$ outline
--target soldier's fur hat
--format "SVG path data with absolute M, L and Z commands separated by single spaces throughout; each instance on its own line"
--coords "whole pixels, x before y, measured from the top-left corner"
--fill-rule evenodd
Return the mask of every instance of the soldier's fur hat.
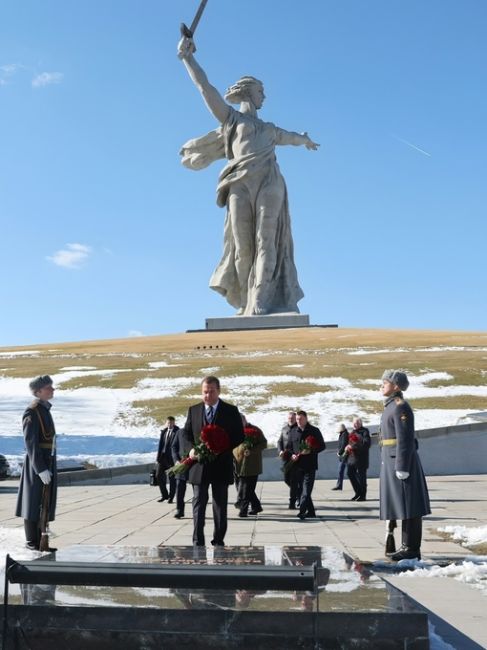
M 387 370 L 383 372 L 382 381 L 387 381 L 393 384 L 398 386 L 401 391 L 405 391 L 409 385 L 409 381 L 407 376 L 405 372 L 398 370 Z
M 29 387 L 34 396 L 36 392 L 46 386 L 52 385 L 54 380 L 48 375 L 42 375 L 44 376 L 39 376 L 30 381 Z

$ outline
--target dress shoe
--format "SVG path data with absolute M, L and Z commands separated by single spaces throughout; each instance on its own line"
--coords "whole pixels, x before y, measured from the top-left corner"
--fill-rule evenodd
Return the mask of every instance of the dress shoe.
M 263 512 L 263 508 L 261 507 L 258 509 L 253 509 L 249 511 L 249 515 L 254 516 L 258 515 L 259 513 Z
M 349 500 L 356 501 L 360 498 L 360 495 L 356 495 L 358 494 L 355 495 Z
M 182 513 L 177 512 L 174 516 L 174 518 L 179 519 L 184 518 L 184 514 Z
M 366 501 L 366 497 L 361 496 L 359 497 L 356 499 L 354 499 L 358 502 L 359 501 Z
M 234 504 L 234 507 L 238 509 L 242 508 L 241 507 L 241 502 L 237 500 Z
M 331 488 L 333 491 L 340 490 L 340 491 L 342 490 L 342 486 L 340 485 L 336 485 L 335 487 Z
M 173 498 L 169 498 L 168 501 L 169 504 L 172 504 L 173 502 Z
M 289 503 L 288 508 L 290 510 L 294 510 L 296 509 L 296 505 L 292 503 Z
M 222 547 L 224 546 L 224 542 L 222 541 L 211 540 L 212 547 L 213 546 L 217 546 Z
M 396 553 L 388 554 L 389 559 L 393 561 L 397 562 L 404 559 L 415 559 L 420 560 L 421 558 L 420 550 L 418 549 L 415 550 L 405 546 L 402 546 Z
M 168 497 L 160 497 L 162 498 L 158 499 L 158 502 L 163 502 L 168 499 L 166 498 Z
M 32 551 L 38 551 L 39 549 L 39 545 L 34 542 L 27 541 L 25 545 L 25 548 Z
M 240 511 L 238 514 L 239 517 L 242 518 L 248 517 L 248 515 L 247 511 Z
M 306 515 L 307 518 L 316 518 L 317 516 L 315 512 L 307 512 Z
M 304 520 L 306 518 L 306 514 L 301 512 L 300 511 L 297 515 L 297 516 L 300 520 Z

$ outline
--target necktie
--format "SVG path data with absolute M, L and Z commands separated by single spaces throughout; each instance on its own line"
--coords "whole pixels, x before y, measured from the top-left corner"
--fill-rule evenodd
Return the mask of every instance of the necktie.
M 168 429 L 165 440 L 164 449 L 165 452 L 168 451 L 169 447 L 169 443 L 172 431 L 172 429 Z
M 212 406 L 209 406 L 207 413 L 207 421 L 210 425 L 213 422 L 214 410 Z

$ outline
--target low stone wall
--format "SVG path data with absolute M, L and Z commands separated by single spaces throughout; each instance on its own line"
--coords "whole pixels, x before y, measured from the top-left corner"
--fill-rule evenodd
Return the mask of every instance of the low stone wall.
M 486 470 L 487 446 L 487 423 L 475 423 L 417 431 L 420 458 L 426 475 L 455 475 L 484 474 Z M 94 485 L 148 483 L 150 470 L 154 467 L 153 463 L 142 465 L 59 473 L 59 485 L 67 485 L 85 483 Z M 327 442 L 327 449 L 319 455 L 319 469 L 317 475 L 317 479 L 335 479 L 338 473 L 337 442 Z M 263 473 L 259 480 L 268 481 L 282 480 L 281 462 L 277 455 L 277 450 L 274 448 L 263 451 Z M 380 451 L 377 436 L 373 433 L 368 476 L 372 478 L 378 477 L 380 469 Z
M 187 611 L 183 609 L 149 609 L 133 607 L 70 607 L 24 606 L 14 605 L 9 607 L 9 630 L 7 648 L 34 648 L 38 650 L 51 650 L 55 648 L 68 648 L 72 650 L 132 650 L 139 647 L 148 650 L 180 650 L 185 647 L 194 650 L 212 650 L 216 648 L 266 650 L 314 650 L 318 648 L 333 650 L 348 648 L 368 648 L 376 650 L 403 650 L 409 648 L 416 650 L 428 650 L 429 646 L 427 614 L 419 612 L 402 613 L 370 612 L 329 612 L 313 614 L 308 612 L 248 611 L 208 609 Z

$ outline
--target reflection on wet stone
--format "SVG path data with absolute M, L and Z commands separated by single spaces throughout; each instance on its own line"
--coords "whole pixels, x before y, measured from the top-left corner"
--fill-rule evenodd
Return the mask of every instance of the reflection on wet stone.
M 55 587 L 35 585 L 22 585 L 22 603 L 34 605 L 118 606 L 176 608 L 203 608 L 248 609 L 259 611 L 347 611 L 397 611 L 395 606 L 391 607 L 390 597 L 384 583 L 370 571 L 333 547 L 309 546 L 213 547 L 171 546 L 148 547 L 90 546 L 71 546 L 53 555 L 41 559 L 46 562 L 65 561 L 86 562 L 87 568 L 94 562 L 151 564 L 188 567 L 230 565 L 237 567 L 280 566 L 310 566 L 314 564 L 320 569 L 318 584 L 319 602 L 317 606 L 314 592 L 256 590 L 243 588 L 232 591 L 209 589 L 184 589 L 125 587 L 59 586 L 56 593 Z M 11 601 L 15 603 L 15 588 L 13 584 Z

